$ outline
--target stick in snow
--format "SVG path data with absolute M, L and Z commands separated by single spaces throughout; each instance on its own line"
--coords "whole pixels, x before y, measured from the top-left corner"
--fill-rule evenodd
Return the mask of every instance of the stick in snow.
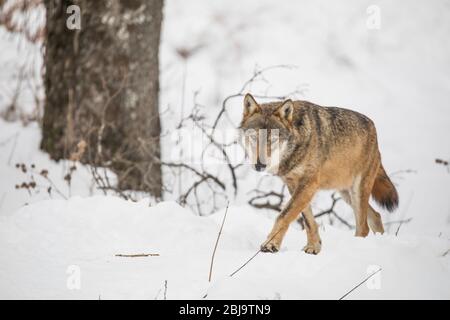
M 167 300 L 167 282 L 169 281 L 165 280 L 164 287 L 164 300 Z
M 379 269 L 370 275 L 357 285 L 354 287 L 340 298 L 338 299 L 341 300 L 343 299 L 352 292 L 359 287 L 373 276 L 382 270 L 382 268 Z
M 244 267 L 259 254 L 262 250 L 262 248 L 260 248 L 253 256 L 248 259 L 245 263 L 232 273 L 231 272 L 230 277 L 232 277 L 234 275 Z M 270 242 L 271 240 L 275 238 L 275 236 L 282 230 L 280 229 L 268 240 L 266 240 L 266 242 Z
M 119 257 L 144 257 L 155 256 L 159 256 L 159 254 L 155 253 L 150 253 L 148 254 L 117 254 L 114 256 Z
M 218 244 L 223 228 L 226 218 L 228 210 L 229 204 L 229 202 L 228 202 L 226 207 L 224 215 L 220 229 L 216 240 L 212 255 L 211 260 L 209 275 L 208 281 L 211 282 L 212 273 L 214 260 L 216 251 Z

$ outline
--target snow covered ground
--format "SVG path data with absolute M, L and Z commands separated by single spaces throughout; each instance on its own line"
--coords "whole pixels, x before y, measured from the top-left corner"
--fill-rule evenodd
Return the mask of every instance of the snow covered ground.
M 230 206 L 216 255 L 211 283 L 207 283 L 211 256 L 224 211 L 207 217 L 196 216 L 173 202 L 163 202 L 151 208 L 146 201 L 135 203 L 112 197 L 97 196 L 88 198 L 73 197 L 68 201 L 61 200 L 43 201 L 22 208 L 11 217 L 0 217 L 0 240 L 2 244 L 2 253 L 0 257 L 0 298 L 127 299 L 164 299 L 164 293 L 167 299 L 199 299 L 207 295 L 207 299 L 338 299 L 358 283 L 381 267 L 382 271 L 347 297 L 354 299 L 370 298 L 444 299 L 450 297 L 450 259 L 443 256 L 450 242 L 435 238 L 404 236 L 371 236 L 366 239 L 356 239 L 349 233 L 326 225 L 322 230 L 323 250 L 317 257 L 300 251 L 305 242 L 305 234 L 296 226 L 289 232 L 282 250 L 277 254 L 260 254 L 232 277 L 228 276 L 256 252 L 272 222 L 246 206 Z M 138 254 L 142 253 L 160 254 L 152 257 L 116 257 L 115 254 Z
M 276 254 L 259 254 L 232 278 L 228 276 L 255 254 L 271 227 L 275 214 L 256 210 L 246 205 L 248 196 L 244 188 L 232 203 L 216 255 L 212 283 L 208 282 L 210 259 L 224 211 L 202 218 L 170 201 L 156 205 L 147 197 L 136 203 L 104 195 L 94 187 L 88 167 L 78 165 L 69 188 L 63 178 L 70 162 L 55 163 L 39 150 L 40 133 L 38 123 L 0 122 L 0 298 L 76 298 L 97 299 L 124 298 L 159 299 L 206 298 L 309 299 L 314 298 L 337 299 L 377 269 L 383 269 L 346 298 L 351 299 L 435 298 L 450 299 L 450 174 L 445 168 L 434 163 L 435 158 L 450 159 L 450 46 L 447 40 L 450 30 L 449 1 L 346 1 L 346 5 L 330 1 L 283 1 L 283 7 L 272 1 L 246 0 L 233 7 L 228 1 L 195 1 L 167 0 L 161 50 L 161 103 L 164 132 L 170 131 L 182 115 L 180 111 L 181 89 L 185 70 L 186 83 L 184 116 L 188 113 L 195 93 L 199 103 L 206 106 L 206 116 L 214 118 L 224 97 L 237 92 L 255 68 L 281 64 L 298 66 L 291 70 L 276 70 L 265 75 L 268 82 L 257 82 L 251 88 L 251 92 L 278 95 L 302 89 L 291 97 L 305 99 L 321 104 L 347 107 L 368 114 L 376 123 L 384 165 L 399 189 L 401 207 L 393 214 L 381 213 L 385 222 L 411 218 L 411 222 L 402 225 L 397 237 L 395 223 L 386 235 L 358 239 L 343 225 L 330 226 L 324 219 L 321 228 L 324 250 L 316 257 L 301 252 L 306 236 L 295 224 L 288 233 L 281 251 Z M 25 63 L 34 75 L 40 68 L 39 46 L 27 47 L 0 27 L 0 112 L 7 107 L 21 67 Z M 380 29 L 371 29 L 366 26 L 369 5 L 378 5 L 381 16 Z M 25 84 L 17 106 L 25 113 L 36 109 L 29 89 Z M 223 128 L 237 124 L 242 112 L 241 99 L 234 99 L 229 108 L 230 121 Z M 259 175 L 246 170 L 239 175 L 249 189 Z M 184 64 L 175 49 L 199 47 Z M 124 258 L 114 254 L 159 253 L 155 257 Z M 32 175 L 38 186 L 32 190 L 14 188 L 30 180 Z M 352 222 L 352 213 L 343 203 L 339 203 L 338 211 Z M 327 196 L 315 199 L 315 208 L 326 207 Z M 38 173 L 48 169 L 50 182 Z M 26 164 L 26 174 L 15 163 Z M 165 148 L 163 156 L 168 157 L 171 148 Z

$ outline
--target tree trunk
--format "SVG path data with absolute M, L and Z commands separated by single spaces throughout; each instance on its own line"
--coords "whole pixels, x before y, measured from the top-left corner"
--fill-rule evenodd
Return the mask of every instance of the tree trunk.
M 47 18 L 45 52 L 45 80 L 46 100 L 43 123 L 43 134 L 41 148 L 57 160 L 69 157 L 76 149 L 77 143 L 83 140 L 87 143 L 87 148 L 81 160 L 86 163 L 108 167 L 118 175 L 118 186 L 120 190 L 130 189 L 150 192 L 160 198 L 162 186 L 160 158 L 160 123 L 158 107 L 159 79 L 158 51 L 159 47 L 163 0 L 103 0 L 99 1 L 79 0 L 45 0 L 47 11 Z M 66 25 L 66 21 L 72 15 L 66 11 L 70 5 L 78 5 L 81 13 L 81 29 L 70 30 Z

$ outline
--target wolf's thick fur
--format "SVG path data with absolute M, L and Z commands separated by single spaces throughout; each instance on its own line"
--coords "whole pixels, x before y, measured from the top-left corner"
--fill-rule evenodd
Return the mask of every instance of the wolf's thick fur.
M 307 235 L 307 244 L 304 249 L 307 253 L 317 254 L 321 248 L 321 242 L 317 226 L 310 205 L 311 200 L 317 191 L 323 189 L 334 189 L 339 191 L 346 202 L 352 206 L 356 220 L 356 236 L 365 237 L 369 231 L 384 233 L 380 214 L 369 205 L 370 194 L 383 207 L 392 212 L 398 205 L 398 193 L 383 168 L 377 142 L 375 126 L 369 118 L 355 111 L 334 107 L 322 107 L 306 101 L 290 101 L 258 104 L 251 95 L 247 94 L 244 99 L 244 112 L 241 124 L 242 131 L 267 132 L 267 138 L 261 139 L 253 143 L 245 143 L 246 152 L 252 155 L 255 168 L 259 171 L 267 169 L 280 177 L 286 183 L 292 197 L 278 217 L 272 230 L 262 247 L 262 251 L 277 252 L 290 223 L 301 213 L 305 220 Z M 270 139 L 270 135 L 277 130 L 277 142 Z M 276 151 L 272 148 L 276 144 Z M 258 150 L 252 153 L 252 149 Z

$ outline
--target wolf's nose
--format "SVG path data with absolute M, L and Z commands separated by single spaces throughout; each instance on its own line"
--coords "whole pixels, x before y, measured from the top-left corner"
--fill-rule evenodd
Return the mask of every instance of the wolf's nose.
M 263 171 L 266 167 L 266 165 L 261 163 L 258 161 L 255 165 L 256 172 L 257 171 Z

